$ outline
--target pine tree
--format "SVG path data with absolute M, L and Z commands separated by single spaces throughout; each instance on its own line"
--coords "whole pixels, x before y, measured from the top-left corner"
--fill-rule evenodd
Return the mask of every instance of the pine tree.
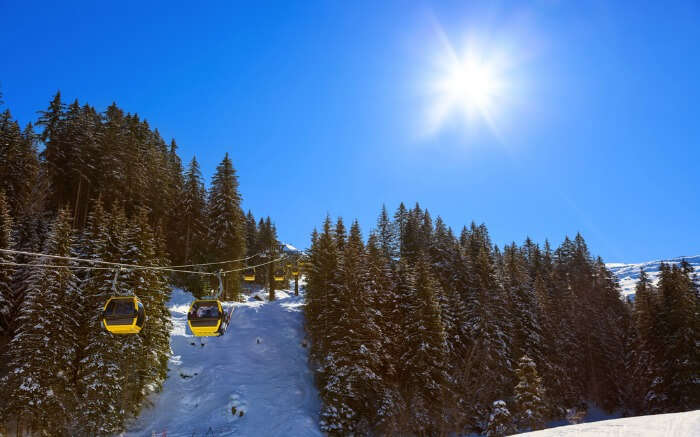
M 408 400 L 408 408 L 414 418 L 412 428 L 422 433 L 433 434 L 440 432 L 445 425 L 442 413 L 447 392 L 451 389 L 446 369 L 446 343 L 437 296 L 440 292 L 439 287 L 432 276 L 427 262 L 422 257 L 415 266 L 415 276 L 408 266 L 400 264 L 399 275 L 404 277 L 405 289 L 401 296 L 405 310 L 401 332 L 406 336 L 405 348 L 401 360 L 400 378 L 404 385 L 402 390 Z
M 385 205 L 382 205 L 382 209 L 379 217 L 377 221 L 377 237 L 379 246 L 387 259 L 391 259 L 397 255 L 398 251 L 396 245 L 396 238 L 395 228 L 388 215 L 388 213 Z
M 112 270 L 95 270 L 89 272 L 81 283 L 83 299 L 83 312 L 78 369 L 76 378 L 79 404 L 77 421 L 80 425 L 82 435 L 107 436 L 123 431 L 126 413 L 121 401 L 127 375 L 123 372 L 121 367 L 123 338 L 109 333 L 102 324 L 100 314 L 107 300 L 113 295 L 112 284 L 115 274 Z M 105 212 L 101 202 L 96 202 L 89 216 L 81 241 L 81 256 L 85 258 L 114 262 L 120 262 L 124 244 L 125 235 L 124 222 L 112 217 Z
M 540 306 L 535 292 L 532 287 L 532 281 L 529 275 L 527 261 L 522 251 L 514 243 L 504 249 L 505 284 L 511 305 L 511 312 L 513 317 L 512 352 L 513 356 L 519 356 L 528 355 L 540 363 L 546 360 L 541 346 L 543 342 L 540 321 Z
M 186 264 L 199 263 L 207 261 L 207 250 L 206 246 L 207 232 L 206 199 L 206 192 L 197 160 L 193 157 L 184 176 L 184 181 L 181 216 L 181 224 L 182 232 L 179 243 L 182 251 L 182 261 Z M 187 287 L 197 296 L 201 296 L 203 292 L 199 278 L 187 276 L 184 281 Z
M 250 210 L 249 210 L 246 216 L 246 244 L 247 252 L 246 256 L 251 257 L 255 255 L 260 251 L 259 247 L 257 231 L 257 227 L 255 218 Z M 254 259 L 252 259 L 248 262 L 257 261 Z
M 473 244 L 470 246 L 479 251 L 474 268 L 475 292 L 471 295 L 467 304 L 468 322 L 470 326 L 470 336 L 475 339 L 472 349 L 469 353 L 470 360 L 473 364 L 468 370 L 465 379 L 468 392 L 471 393 L 469 419 L 472 427 L 483 428 L 486 424 L 491 405 L 503 393 L 507 393 L 512 386 L 512 374 L 510 333 L 510 321 L 504 292 L 497 282 L 493 260 L 485 244 Z M 472 234 L 476 238 L 485 241 L 486 234 L 480 231 Z
M 273 261 L 280 257 L 279 248 L 279 242 L 277 238 L 276 229 L 269 216 L 264 221 L 261 217 L 257 232 L 258 245 L 260 250 L 264 254 L 266 261 Z M 257 269 L 256 276 L 256 280 L 263 285 L 267 284 L 268 288 L 268 300 L 273 301 L 276 297 L 275 292 L 276 286 L 276 282 L 273 277 L 275 271 L 278 267 L 278 262 L 271 262 L 261 268 Z
M 347 237 L 346 230 L 342 217 L 338 217 L 335 227 L 334 231 L 335 241 L 335 245 L 339 253 L 343 252 L 345 247 Z
M 514 432 L 513 419 L 504 400 L 494 401 L 486 430 L 486 437 L 503 437 Z
M 0 265 L 0 345 L 4 346 L 4 341 L 1 341 L 10 333 L 10 324 L 12 320 L 13 298 L 14 294 L 13 289 L 12 277 L 14 273 L 13 267 L 6 265 Z M 9 212 L 9 207 L 4 192 L 0 189 L 0 249 L 14 249 L 14 242 L 12 234 L 13 222 Z M 0 263 L 10 263 L 14 262 L 14 256 L 8 253 L 0 252 Z
M 10 112 L 7 110 L 0 114 L 0 190 L 4 191 L 10 212 L 15 218 L 26 212 L 28 205 L 32 200 L 32 189 L 36 185 L 39 174 L 39 165 L 36 147 L 36 137 L 30 122 L 22 133 L 18 123 L 12 119 Z
M 403 338 L 400 325 L 402 319 L 400 311 L 400 301 L 392 283 L 393 275 L 391 264 L 392 260 L 386 256 L 386 252 L 382 249 L 376 234 L 372 233 L 368 238 L 367 249 L 367 290 L 369 302 L 372 309 L 371 313 L 374 318 L 380 338 L 380 368 L 377 373 L 382 379 L 381 383 L 377 383 L 374 426 L 378 433 L 384 435 L 390 435 L 400 432 L 399 419 L 403 407 L 401 397 L 397 389 L 398 363 L 396 357 L 400 355 Z
M 525 354 L 519 361 L 517 371 L 518 383 L 515 388 L 514 401 L 516 405 L 516 420 L 521 430 L 526 431 L 532 431 L 544 428 L 544 420 L 546 416 L 546 403 L 544 397 L 544 390 L 541 379 L 538 375 L 534 361 Z
M 665 412 L 680 411 L 696 408 L 700 403 L 700 391 L 697 379 L 697 370 L 700 366 L 700 354 L 696 346 L 698 322 L 697 312 L 698 304 L 698 293 L 689 275 L 692 270 L 687 264 L 682 264 L 680 268 L 675 265 L 670 268 L 666 266 L 662 269 L 659 281 L 659 288 L 661 295 L 661 311 L 660 330 L 663 336 L 664 352 L 661 374 L 656 378 L 660 381 L 654 385 L 663 387 L 663 394 L 664 398 L 660 403 Z
M 208 203 L 208 222 L 209 226 L 208 239 L 210 246 L 209 250 L 214 260 L 221 261 L 244 258 L 246 252 L 245 243 L 245 219 L 240 206 L 241 202 L 241 197 L 238 191 L 238 178 L 227 153 L 223 160 L 219 165 L 213 178 Z M 237 300 L 239 296 L 240 286 L 240 280 L 239 275 L 227 275 L 224 279 L 224 299 Z M 226 265 L 227 270 L 241 268 L 242 264 L 237 261 Z
M 375 406 L 385 393 L 384 384 L 378 372 L 382 368 L 381 337 L 381 330 L 376 324 L 370 306 L 371 302 L 367 287 L 366 257 L 359 226 L 356 220 L 351 227 L 349 236 L 343 252 L 338 254 L 342 261 L 339 266 L 338 277 L 338 285 L 329 306 L 325 309 L 336 322 L 325 335 L 330 348 L 323 361 L 325 372 L 331 375 L 322 390 L 322 396 L 326 401 L 322 416 L 325 428 L 332 434 L 344 434 L 353 433 L 368 434 L 371 430 L 370 425 L 375 419 Z
M 183 233 L 183 227 L 181 206 L 185 196 L 185 179 L 184 179 L 182 162 L 180 158 L 177 154 L 177 145 L 174 139 L 172 139 L 167 154 L 164 154 L 165 158 L 165 164 L 163 173 L 161 177 L 165 184 L 165 188 L 162 198 L 161 204 L 165 209 L 161 220 L 156 222 L 156 226 L 160 227 L 164 233 L 164 237 L 170 257 L 176 265 L 185 258 L 180 241 L 181 236 Z
M 154 390 L 158 390 L 167 371 L 166 365 L 170 350 L 169 335 L 171 324 L 165 304 L 168 298 L 163 279 L 158 271 L 146 269 L 128 269 L 122 274 L 124 290 L 139 297 L 149 319 L 138 336 L 130 336 L 125 341 L 126 350 L 122 367 L 128 374 L 139 375 L 130 379 L 127 385 L 128 394 L 125 408 L 130 408 L 133 416 L 137 415 L 148 393 L 145 388 L 150 386 Z M 130 264 L 155 266 L 159 264 L 157 243 L 153 232 L 148 224 L 147 210 L 141 209 L 128 228 L 126 234 L 126 250 L 123 255 L 123 262 Z
M 396 238 L 398 245 L 398 251 L 399 255 L 403 256 L 404 252 L 404 245 L 406 229 L 405 229 L 408 216 L 408 211 L 403 202 L 401 202 L 394 215 L 394 222 L 396 234 Z
M 67 261 L 38 258 L 33 265 L 52 263 L 61 266 L 55 269 L 35 268 L 30 276 L 24 301 L 19 306 L 15 334 L 10 343 L 8 355 L 8 368 L 15 369 L 3 379 L 4 395 L 7 400 L 3 413 L 3 417 L 17 417 L 17 426 L 30 432 L 57 435 L 68 435 L 76 401 L 74 380 L 76 349 L 78 334 L 77 315 L 74 311 L 74 305 L 81 300 L 76 287 L 77 280 Z M 52 226 L 43 249 L 43 253 L 61 256 L 71 256 L 72 250 L 71 213 L 66 210 L 61 210 Z

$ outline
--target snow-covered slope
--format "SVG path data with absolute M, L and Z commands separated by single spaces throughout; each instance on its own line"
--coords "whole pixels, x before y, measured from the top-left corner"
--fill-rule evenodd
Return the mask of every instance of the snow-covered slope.
M 643 268 L 655 285 L 658 280 L 660 264 L 663 262 L 659 260 L 633 264 L 617 263 L 608 263 L 606 265 L 619 280 L 623 296 L 634 295 L 636 284 L 639 278 L 640 268 Z M 700 273 L 700 255 L 695 256 L 681 257 L 663 261 L 668 264 L 678 264 L 684 259 L 694 266 L 696 272 Z
M 519 434 L 519 436 L 544 437 L 557 437 L 561 436 L 582 437 L 604 436 L 617 437 L 635 437 L 639 436 L 650 437 L 688 437 L 700 435 L 700 409 L 690 412 L 632 417 L 567 426 L 558 427 L 530 433 Z
M 245 303 L 236 304 L 228 331 L 224 336 L 216 338 L 204 338 L 202 347 L 198 338 L 192 336 L 186 322 L 186 315 L 192 295 L 175 289 L 169 305 L 174 326 L 171 336 L 173 355 L 169 364 L 170 370 L 162 392 L 152 396 L 153 407 L 145 409 L 126 435 L 131 436 L 179 436 L 320 436 L 318 421 L 320 403 L 308 362 L 308 351 L 302 344 L 304 340 L 302 304 L 303 296 L 295 297 L 279 291 L 275 302 L 262 302 L 251 298 Z

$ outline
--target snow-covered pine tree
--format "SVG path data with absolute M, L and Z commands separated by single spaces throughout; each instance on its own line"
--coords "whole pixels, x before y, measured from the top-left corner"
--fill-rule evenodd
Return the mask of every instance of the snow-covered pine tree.
M 32 200 L 31 195 L 39 174 L 39 165 L 36 144 L 36 137 L 30 122 L 21 133 L 18 123 L 11 118 L 10 110 L 0 113 L 0 190 L 5 191 L 10 213 L 16 218 L 25 211 L 27 204 Z
M 126 375 L 121 371 L 122 349 L 122 337 L 111 334 L 103 327 L 100 316 L 101 311 L 109 297 L 113 295 L 112 284 L 114 270 L 94 270 L 89 272 L 81 284 L 84 311 L 81 318 L 82 334 L 77 376 L 77 385 L 79 404 L 77 419 L 79 430 L 78 435 L 105 436 L 116 434 L 123 431 L 126 414 L 122 404 L 122 396 Z M 115 262 L 120 262 L 124 235 L 123 223 L 115 223 L 113 218 L 105 212 L 101 202 L 97 201 L 89 215 L 81 240 L 81 254 L 84 258 Z
M 626 336 L 629 326 L 632 322 L 631 313 L 621 298 L 617 282 L 600 257 L 593 263 L 592 284 L 591 289 L 594 296 L 593 301 L 589 305 L 596 309 L 597 319 L 591 329 L 593 333 L 591 351 L 593 358 L 591 377 L 595 382 L 591 386 L 598 388 L 589 396 L 607 411 L 611 411 L 621 406 L 623 401 L 624 382 L 627 375 L 625 371 L 625 358 Z
M 527 260 L 523 251 L 514 244 L 504 247 L 504 286 L 508 294 L 513 323 L 512 338 L 512 353 L 514 357 L 528 355 L 538 364 L 538 368 L 549 367 L 548 359 L 543 350 L 544 344 L 540 320 L 542 316 L 541 307 L 528 270 Z
M 581 301 L 577 299 L 573 285 L 572 265 L 574 248 L 571 239 L 567 235 L 563 242 L 553 253 L 551 283 L 552 303 L 550 315 L 552 319 L 554 337 L 554 348 L 556 352 L 552 358 L 557 371 L 556 378 L 559 390 L 551 394 L 555 397 L 555 404 L 563 404 L 567 406 L 574 406 L 585 399 L 586 381 L 584 366 L 585 357 L 584 340 L 585 329 L 578 325 Z
M 421 222 L 418 235 L 419 239 L 419 246 L 421 254 L 428 254 L 433 240 L 433 224 L 431 216 L 427 209 L 421 213 Z
M 415 207 L 406 214 L 405 222 L 403 226 L 403 230 L 401 248 L 402 246 L 401 258 L 412 264 L 416 263 L 425 249 L 424 244 L 425 241 L 421 233 L 424 223 L 424 213 L 417 202 Z
M 391 258 L 387 257 L 375 233 L 371 233 L 368 239 L 367 248 L 367 283 L 366 288 L 374 319 L 381 334 L 380 343 L 381 349 L 377 352 L 380 356 L 381 369 L 377 372 L 382 379 L 382 392 L 377 395 L 374 428 L 380 435 L 391 435 L 399 432 L 398 418 L 400 414 L 399 410 L 403 408 L 402 400 L 396 386 L 397 374 L 397 357 L 400 352 L 401 336 L 400 324 L 401 316 L 399 309 L 399 299 L 395 292 L 392 280 Z
M 462 294 L 468 289 L 468 281 L 465 280 L 466 276 L 459 269 L 464 265 L 459 245 L 451 230 L 446 227 L 442 219 L 438 216 L 435 221 L 435 228 L 430 243 L 429 252 L 433 274 L 440 285 L 438 299 L 441 312 L 441 319 L 446 336 L 447 354 L 446 366 L 454 389 L 449 392 L 455 399 L 446 399 L 444 414 L 449 416 L 448 422 L 454 425 L 454 430 L 459 431 L 463 430 L 466 425 L 464 416 L 466 393 L 463 393 L 460 378 L 464 373 L 464 366 L 466 361 L 469 339 L 466 323 L 467 315 L 465 301 Z
M 24 301 L 19 305 L 15 332 L 9 346 L 7 357 L 9 372 L 3 379 L 3 394 L 7 400 L 2 417 L 16 417 L 18 427 L 31 433 L 57 435 L 68 435 L 76 405 L 76 393 L 74 383 L 76 350 L 78 342 L 78 328 L 75 307 L 81 300 L 76 287 L 77 278 L 70 268 L 71 262 L 59 259 L 37 258 L 28 281 Z M 52 225 L 43 248 L 43 253 L 61 256 L 72 256 L 72 246 L 71 213 L 67 210 L 60 210 Z M 37 266 L 49 263 L 63 267 L 50 269 Z
M 184 253 L 181 238 L 184 233 L 184 224 L 182 220 L 182 203 L 184 199 L 185 185 L 184 174 L 182 162 L 177 153 L 177 144 L 173 138 L 167 152 L 159 149 L 160 155 L 166 159 L 161 159 L 164 165 L 161 171 L 160 179 L 164 182 L 165 188 L 158 203 L 164 210 L 164 215 L 157 215 L 159 211 L 153 211 L 157 221 L 152 221 L 156 226 L 161 228 L 162 237 L 166 244 L 167 251 L 169 252 L 174 264 L 183 264 L 178 261 L 184 260 Z M 157 193 L 157 187 L 153 187 L 153 191 Z
M 543 342 L 540 346 L 547 359 L 539 370 L 543 377 L 553 415 L 565 415 L 570 383 L 569 378 L 571 377 L 563 363 L 562 345 L 566 346 L 572 335 L 568 327 L 562 302 L 562 292 L 556 288 L 554 269 L 554 255 L 549 243 L 546 239 L 541 251 L 539 251 L 540 259 L 531 263 L 536 265 L 533 287 L 541 309 L 540 318 L 543 337 Z
M 258 248 L 259 244 L 258 245 L 257 227 L 255 218 L 252 212 L 249 210 L 246 216 L 246 247 L 247 251 L 246 255 L 249 257 L 259 253 L 260 249 Z M 252 259 L 248 262 L 253 262 L 257 261 L 256 259 Z
M 12 319 L 13 299 L 14 294 L 12 278 L 14 273 L 14 267 L 6 265 L 0 265 L 0 348 L 0 355 L 3 351 L 6 337 L 10 334 L 10 324 Z M 0 249 L 14 249 L 14 241 L 12 235 L 13 222 L 9 210 L 9 206 L 4 191 L 0 190 Z M 15 258 L 12 254 L 0 252 L 0 263 L 13 263 Z
M 406 222 L 408 218 L 408 211 L 403 202 L 401 202 L 394 215 L 395 237 L 398 251 L 398 255 L 403 256 L 404 252 L 404 243 L 406 228 Z
M 663 335 L 664 353 L 661 374 L 656 377 L 661 382 L 652 388 L 663 387 L 663 399 L 658 403 L 664 412 L 684 411 L 696 408 L 700 405 L 700 390 L 697 378 L 697 372 L 700 367 L 700 353 L 697 348 L 698 322 L 697 310 L 699 305 L 698 292 L 690 276 L 692 268 L 684 262 L 679 266 L 675 265 L 661 269 L 658 288 L 661 296 L 661 318 L 659 327 Z
M 120 404 L 117 410 L 123 410 L 127 419 L 136 415 L 141 405 L 141 401 L 145 395 L 142 391 L 142 375 L 134 376 L 136 372 L 144 367 L 143 344 L 143 335 L 114 335 L 121 350 L 119 357 L 119 367 L 122 379 L 122 388 L 120 392 Z M 117 262 L 128 263 L 134 263 L 133 254 L 141 249 L 138 246 L 134 247 L 133 238 L 133 226 L 129 222 L 124 210 L 118 203 L 112 206 L 110 226 L 110 244 L 117 258 Z M 116 283 L 110 279 L 108 284 L 109 288 L 107 292 L 110 296 L 138 294 L 139 289 L 134 293 L 134 285 L 137 280 L 131 269 L 120 269 L 116 277 Z M 146 312 L 146 321 L 144 326 L 148 325 L 150 316 L 148 308 L 144 305 Z M 112 272 L 113 279 L 116 274 Z
M 339 382 L 338 370 L 340 365 L 337 347 L 342 335 L 340 321 L 343 309 L 338 291 L 340 287 L 339 281 L 339 253 L 336 243 L 335 233 L 331 225 L 330 217 L 326 216 L 323 229 L 311 249 L 310 258 L 311 267 L 307 280 L 306 307 L 307 328 L 312 340 L 311 352 L 313 360 L 318 364 L 317 381 L 324 403 L 321 415 L 321 429 L 326 432 L 337 434 L 353 430 L 355 412 L 345 402 L 344 396 L 339 396 L 336 392 Z
M 398 254 L 396 230 L 394 225 L 390 219 L 385 205 L 382 205 L 382 209 L 380 215 L 377 220 L 377 225 L 376 236 L 378 244 L 382 251 L 384 256 L 388 259 L 393 259 Z
M 277 236 L 276 229 L 269 216 L 264 221 L 261 217 L 258 227 L 257 233 L 259 249 L 267 255 L 266 261 L 271 261 L 279 257 L 278 249 L 279 243 Z M 276 282 L 273 278 L 274 272 L 279 265 L 276 263 L 270 263 L 256 270 L 256 282 L 264 286 L 267 285 L 268 289 L 268 299 L 271 301 L 275 300 L 275 296 Z
M 244 258 L 246 252 L 245 241 L 245 218 L 241 208 L 241 196 L 238 190 L 238 178 L 230 158 L 227 153 L 218 167 L 212 181 L 207 207 L 208 211 L 208 233 L 209 251 L 214 260 L 221 261 Z M 229 300 L 237 300 L 240 292 L 240 280 L 239 275 L 227 275 L 224 279 L 224 293 L 223 298 Z M 242 263 L 236 262 L 225 265 L 227 270 L 241 268 Z
M 525 354 L 519 361 L 517 371 L 518 383 L 515 388 L 514 393 L 514 400 L 516 407 L 516 422 L 520 430 L 525 431 L 532 431 L 542 429 L 547 415 L 547 410 L 544 389 L 541 378 L 538 375 L 535 362 Z
M 657 293 L 647 273 L 640 268 L 639 279 L 635 287 L 635 295 L 633 313 L 633 329 L 630 330 L 631 338 L 630 352 L 627 358 L 627 368 L 630 375 L 630 383 L 628 389 L 629 395 L 625 406 L 635 411 L 639 412 L 643 410 L 643 399 L 654 377 L 658 372 L 658 361 L 656 357 L 660 357 L 662 346 L 655 330 L 655 319 L 658 313 L 657 304 Z
M 413 268 L 400 261 L 398 274 L 403 277 L 405 288 L 400 297 L 403 301 L 404 315 L 401 331 L 406 338 L 404 351 L 400 359 L 400 377 L 402 388 L 412 420 L 411 429 L 420 433 L 431 435 L 445 431 L 446 426 L 444 413 L 445 401 L 452 389 L 446 369 L 446 343 L 437 296 L 441 293 L 439 284 L 433 279 L 427 259 L 421 256 Z
M 467 303 L 468 323 L 471 329 L 470 336 L 474 339 L 473 350 L 469 352 L 471 365 L 464 380 L 467 386 L 466 392 L 471 393 L 470 402 L 469 421 L 474 428 L 485 428 L 493 401 L 512 390 L 512 368 L 510 346 L 510 322 L 504 291 L 496 279 L 494 262 L 487 247 L 485 229 L 477 229 L 477 232 L 472 232 L 472 238 L 482 239 L 482 243 L 470 243 L 470 247 L 479 251 L 474 265 L 475 291 Z
M 306 315 L 307 325 L 312 338 L 312 358 L 320 359 L 328 348 L 325 334 L 328 330 L 331 323 L 327 309 L 329 305 L 333 288 L 336 287 L 336 271 L 338 267 L 337 253 L 330 217 L 326 217 L 323 228 L 311 250 L 309 259 L 310 267 L 307 279 L 306 308 Z
M 172 291 L 168 272 L 160 270 L 154 270 L 153 283 L 155 294 L 155 310 L 153 313 L 153 320 L 157 323 L 152 332 L 154 337 L 152 341 L 154 346 L 155 356 L 153 361 L 156 365 L 157 373 L 151 373 L 156 376 L 152 389 L 156 391 L 160 390 L 162 383 L 166 378 L 168 369 L 167 365 L 171 355 L 170 338 L 173 325 L 172 324 L 171 315 L 167 305 L 171 297 Z M 167 247 L 162 229 L 159 229 L 154 235 L 155 249 L 155 257 L 149 261 L 149 265 L 156 266 L 164 266 L 172 264 L 168 256 Z
M 336 248 L 339 253 L 343 253 L 345 246 L 347 238 L 347 233 L 345 225 L 342 217 L 338 217 L 335 226 L 334 230 L 335 244 Z M 338 259 L 342 262 L 342 257 Z
M 326 335 L 330 350 L 324 363 L 325 370 L 332 375 L 321 391 L 326 404 L 321 416 L 330 433 L 346 434 L 350 433 L 367 434 L 371 432 L 371 425 L 375 420 L 377 403 L 385 394 L 384 383 L 379 373 L 382 367 L 381 330 L 375 322 L 375 316 L 370 307 L 371 302 L 367 287 L 367 275 L 366 258 L 359 225 L 356 220 L 352 225 L 343 252 L 338 254 L 342 261 L 339 265 L 338 274 L 338 286 L 329 308 L 332 317 L 339 317 Z
M 206 250 L 204 244 L 207 238 L 206 193 L 199 165 L 195 157 L 193 157 L 187 168 L 185 174 L 183 196 L 183 208 L 181 212 L 181 220 L 183 224 L 183 234 L 180 241 L 183 251 L 183 258 L 185 263 L 195 263 L 204 260 Z
M 506 402 L 502 400 L 495 400 L 493 403 L 486 430 L 486 437 L 504 437 L 507 435 L 511 434 L 515 431 L 515 427 L 513 425 L 513 419 L 510 412 L 507 407 Z
M 167 294 L 161 273 L 147 269 L 127 269 L 122 275 L 122 286 L 124 291 L 139 297 L 144 306 L 148 319 L 139 335 L 129 336 L 123 340 L 128 352 L 122 365 L 127 375 L 127 389 L 130 393 L 127 399 L 127 408 L 131 408 L 131 415 L 136 416 L 150 390 L 155 390 L 159 388 L 165 375 L 167 360 L 170 351 L 169 340 L 170 322 L 165 304 Z M 126 249 L 122 257 L 124 263 L 155 266 L 159 265 L 155 236 L 148 223 L 148 210 L 141 208 L 128 226 L 126 234 Z

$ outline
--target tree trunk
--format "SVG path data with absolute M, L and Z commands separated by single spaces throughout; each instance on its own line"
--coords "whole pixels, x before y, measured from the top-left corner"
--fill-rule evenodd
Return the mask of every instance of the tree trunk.
M 268 269 L 269 292 L 269 296 L 268 299 L 270 302 L 275 300 L 275 281 L 273 275 L 274 277 L 274 263 L 270 263 Z

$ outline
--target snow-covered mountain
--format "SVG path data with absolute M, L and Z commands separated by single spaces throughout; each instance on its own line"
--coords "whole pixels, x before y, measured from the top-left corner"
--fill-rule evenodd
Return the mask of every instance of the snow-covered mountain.
M 303 252 L 298 249 L 292 245 L 288 243 L 282 243 L 282 252 L 286 254 L 290 254 L 295 255 L 300 254 Z
M 321 436 L 318 424 L 320 401 L 308 360 L 308 353 L 303 326 L 303 295 L 294 297 L 283 290 L 277 292 L 277 301 L 266 302 L 266 292 L 260 291 L 249 297 L 247 302 L 223 305 L 235 307 L 228 330 L 224 336 L 199 339 L 193 336 L 187 326 L 186 315 L 193 296 L 176 288 L 168 305 L 172 318 L 171 346 L 173 353 L 169 363 L 168 377 L 161 392 L 151 396 L 152 407 L 144 410 L 139 418 L 130 426 L 126 436 L 231 436 Z
M 668 264 L 678 264 L 684 259 L 693 266 L 696 272 L 700 275 L 700 255 L 695 256 L 690 256 L 674 258 L 669 260 L 661 260 L 630 264 L 620 263 L 607 263 L 606 265 L 619 280 L 623 296 L 627 296 L 634 295 L 636 283 L 638 282 L 640 271 L 642 267 L 655 285 L 658 281 L 660 265 L 663 261 Z
M 535 432 L 520 434 L 520 436 L 539 437 L 591 437 L 608 436 L 612 437 L 635 436 L 653 437 L 682 436 L 700 436 L 700 409 L 689 412 L 632 417 L 594 422 L 575 425 L 557 427 Z

